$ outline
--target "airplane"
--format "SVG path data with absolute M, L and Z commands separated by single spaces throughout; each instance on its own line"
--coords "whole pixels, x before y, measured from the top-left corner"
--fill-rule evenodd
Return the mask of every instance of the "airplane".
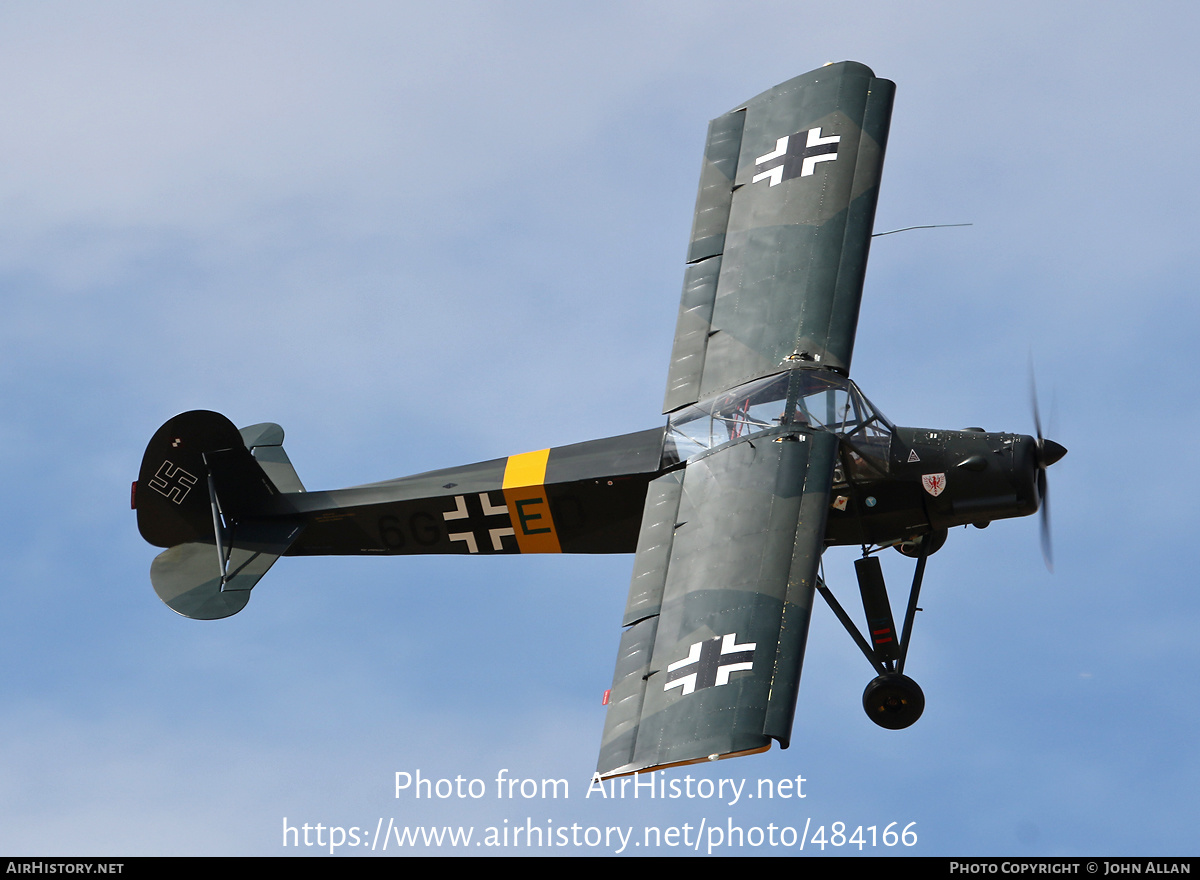
M 140 534 L 163 549 L 151 565 L 151 582 L 160 599 L 182 616 L 205 620 L 229 617 L 245 607 L 255 585 L 279 556 L 548 553 L 634 553 L 633 571 L 597 767 L 601 778 L 760 752 L 789 744 L 814 597 L 821 594 L 876 672 L 863 693 L 864 711 L 882 728 L 903 729 L 918 720 L 926 702 L 919 686 L 903 673 L 926 563 L 953 528 L 1042 512 L 1043 550 L 1048 551 L 1046 472 L 1067 450 L 1043 436 L 1035 405 L 1036 435 L 898 427 L 848 378 L 895 88 L 864 65 L 847 61 L 818 68 L 770 89 L 709 123 L 663 410 L 665 426 L 335 491 L 306 491 L 283 448 L 284 431 L 272 422 L 241 428 L 216 412 L 188 411 L 165 422 L 148 444 L 132 494 Z M 832 544 L 862 547 L 855 569 L 867 625 L 864 635 L 820 576 L 821 552 Z M 898 632 L 877 554 L 890 546 L 917 561 L 903 621 Z

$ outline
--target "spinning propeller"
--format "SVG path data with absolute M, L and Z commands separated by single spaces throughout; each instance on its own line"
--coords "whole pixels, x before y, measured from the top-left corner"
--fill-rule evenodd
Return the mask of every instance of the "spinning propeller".
M 1037 450 L 1036 454 L 1037 476 L 1037 490 L 1040 501 L 1040 537 L 1043 557 L 1048 570 L 1053 572 L 1053 561 L 1048 498 L 1047 468 L 1060 460 L 1067 453 L 1067 449 L 1058 442 L 1044 438 L 1039 411 L 1036 384 L 1031 365 L 1030 371 L 1031 401 L 1036 431 Z

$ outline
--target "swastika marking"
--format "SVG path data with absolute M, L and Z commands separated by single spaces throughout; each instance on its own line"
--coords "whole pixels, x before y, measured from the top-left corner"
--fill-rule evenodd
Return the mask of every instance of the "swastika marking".
M 191 489 L 197 483 L 198 478 L 180 467 L 174 465 L 170 461 L 164 460 L 155 475 L 149 482 L 150 487 L 177 504 L 181 504 Z

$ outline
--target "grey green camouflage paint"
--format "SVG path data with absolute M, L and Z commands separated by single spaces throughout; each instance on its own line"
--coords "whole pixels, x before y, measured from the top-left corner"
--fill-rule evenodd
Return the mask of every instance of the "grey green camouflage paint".
M 648 490 L 631 587 L 598 766 L 603 777 L 751 752 L 789 743 L 838 447 L 836 435 L 783 424 L 778 429 L 710 450 L 689 460 L 684 470 L 657 478 Z M 666 414 L 756 378 L 790 368 L 849 370 L 895 85 L 860 64 L 845 62 L 814 70 L 766 92 L 710 123 L 664 404 Z
M 664 407 L 666 413 L 780 368 L 792 356 L 848 374 L 892 107 L 894 83 L 878 78 L 864 65 L 845 61 L 815 70 L 775 87 L 710 123 Z M 826 141 L 839 140 L 808 147 L 809 140 Z
M 625 620 L 630 627 L 621 643 L 598 767 L 602 776 L 764 749 L 774 737 L 786 745 L 791 728 L 838 443 L 835 434 L 780 428 L 691 459 L 685 470 L 660 477 L 650 489 Z M 705 641 L 695 664 L 685 662 Z M 736 663 L 750 668 L 721 671 Z

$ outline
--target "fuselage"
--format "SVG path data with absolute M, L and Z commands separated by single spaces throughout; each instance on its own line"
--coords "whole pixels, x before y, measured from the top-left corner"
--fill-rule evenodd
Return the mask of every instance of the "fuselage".
M 706 455 L 735 443 L 783 442 L 819 428 L 795 425 L 745 433 L 681 461 L 670 426 L 341 490 L 276 495 L 260 514 L 303 520 L 304 530 L 287 555 L 333 555 L 482 554 L 546 552 L 577 553 L 631 553 L 636 550 L 649 482 L 667 472 L 686 467 L 702 467 Z M 951 527 L 1031 514 L 1039 508 L 1035 438 L 1011 433 L 892 428 L 888 440 L 860 447 L 843 437 L 826 529 L 826 545 L 884 544 L 907 541 Z

